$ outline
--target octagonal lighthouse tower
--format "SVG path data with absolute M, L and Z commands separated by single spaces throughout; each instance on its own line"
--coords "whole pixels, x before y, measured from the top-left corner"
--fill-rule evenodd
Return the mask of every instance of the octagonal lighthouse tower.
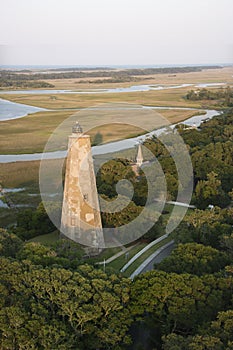
M 99 249 L 104 248 L 104 243 L 102 226 L 100 212 L 98 196 L 91 149 L 90 136 L 88 135 L 84 135 L 81 127 L 77 121 L 72 129 L 72 133 L 69 137 L 68 152 L 66 164 L 65 181 L 62 211 L 61 226 L 61 233 L 74 241 L 92 248 Z

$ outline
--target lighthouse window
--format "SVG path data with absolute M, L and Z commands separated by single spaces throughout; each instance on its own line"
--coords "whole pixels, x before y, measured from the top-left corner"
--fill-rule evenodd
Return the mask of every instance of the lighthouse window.
M 84 194 L 83 196 L 84 200 L 88 200 L 88 194 Z
M 76 222 L 75 218 L 71 218 L 71 226 L 75 226 Z

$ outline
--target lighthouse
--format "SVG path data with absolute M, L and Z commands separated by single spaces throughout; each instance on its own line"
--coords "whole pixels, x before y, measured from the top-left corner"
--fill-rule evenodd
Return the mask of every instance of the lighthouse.
M 82 128 L 78 122 L 72 127 L 72 133 L 69 137 L 68 148 L 68 152 L 66 164 L 64 191 L 63 199 L 61 223 L 61 233 L 72 240 L 81 244 L 95 249 L 99 251 L 104 247 L 103 231 L 102 226 L 99 203 L 91 149 L 90 136 L 83 133 Z

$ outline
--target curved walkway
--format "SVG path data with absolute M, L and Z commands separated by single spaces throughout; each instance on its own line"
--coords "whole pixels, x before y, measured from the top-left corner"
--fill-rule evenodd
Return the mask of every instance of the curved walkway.
M 150 243 L 136 254 L 124 265 L 120 271 L 120 272 L 124 272 L 130 265 L 144 253 L 149 249 L 156 244 L 160 242 L 169 236 L 169 234 L 164 234 L 164 235 L 158 238 Z
M 174 239 L 163 246 L 161 247 L 148 257 L 130 276 L 130 279 L 132 279 L 139 274 L 153 269 L 153 267 L 154 263 L 158 263 L 163 260 L 163 259 L 169 255 L 174 245 Z
M 126 249 L 123 245 L 122 248 L 122 250 L 109 258 L 103 261 L 95 263 L 101 265 L 107 264 L 113 261 L 122 255 L 125 254 L 133 248 L 137 246 L 138 245 L 140 244 L 138 243 L 137 243 L 133 245 L 127 248 Z

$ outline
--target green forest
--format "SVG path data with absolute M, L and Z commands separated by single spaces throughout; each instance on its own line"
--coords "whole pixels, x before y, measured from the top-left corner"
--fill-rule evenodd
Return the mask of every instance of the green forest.
M 0 284 L 1 301 L 0 318 L 0 349 L 5 350 L 65 350 L 69 349 L 82 350 L 86 349 L 165 350 L 233 350 L 233 210 L 232 206 L 233 192 L 233 110 L 229 108 L 219 115 L 202 123 L 198 129 L 188 129 L 183 125 L 177 126 L 176 130 L 183 138 L 189 150 L 194 170 L 194 188 L 192 202 L 196 209 L 188 211 L 183 221 L 171 234 L 175 242 L 175 247 L 170 256 L 155 266 L 153 271 L 143 273 L 132 280 L 110 269 L 105 271 L 83 256 L 82 248 L 75 243 L 62 239 L 53 244 L 47 245 L 29 241 L 30 238 L 55 230 L 47 216 L 42 204 L 35 210 L 28 209 L 18 215 L 17 227 L 8 230 L 0 229 L 0 253 L 1 257 Z M 98 192 L 105 198 L 112 201 L 116 196 L 115 184 L 122 178 L 130 180 L 134 187 L 134 195 L 130 204 L 123 212 L 111 215 L 103 215 L 103 222 L 106 227 L 113 227 L 126 223 L 128 219 L 138 215 L 145 203 L 147 195 L 147 183 L 142 169 L 137 177 L 128 162 L 118 158 L 104 165 L 97 175 Z M 178 183 L 176 167 L 171 155 L 159 140 L 153 137 L 143 142 L 145 146 L 155 154 L 165 174 L 168 188 L 168 200 L 176 200 Z M 152 240 L 164 231 L 163 218 L 142 239 Z

